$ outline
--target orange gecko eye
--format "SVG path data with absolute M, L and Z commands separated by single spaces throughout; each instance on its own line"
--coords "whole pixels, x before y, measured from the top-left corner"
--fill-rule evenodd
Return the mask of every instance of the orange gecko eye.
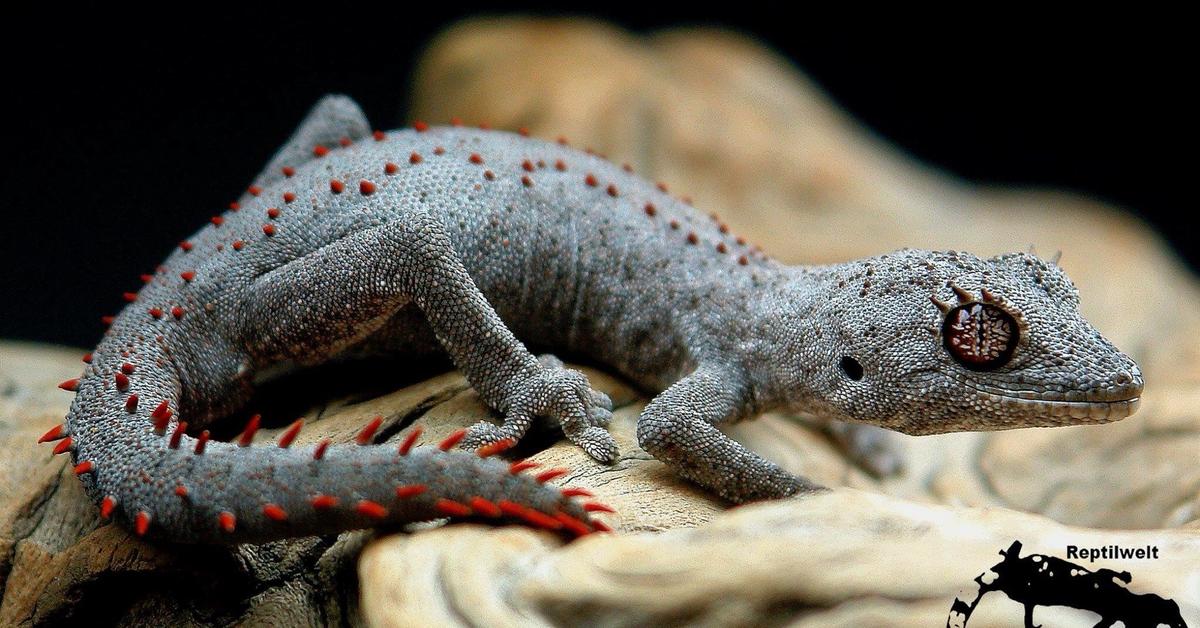
M 988 371 L 1002 367 L 1011 359 L 1019 340 L 1018 325 L 1012 316 L 998 306 L 986 303 L 970 302 L 952 308 L 946 315 L 942 331 L 944 345 L 954 359 L 965 368 L 975 371 Z

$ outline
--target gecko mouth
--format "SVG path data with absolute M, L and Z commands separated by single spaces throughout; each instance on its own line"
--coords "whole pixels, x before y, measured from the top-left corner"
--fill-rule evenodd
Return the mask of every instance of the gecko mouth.
M 1098 424 L 1116 421 L 1132 415 L 1139 407 L 1141 387 L 1137 386 L 1137 391 L 1130 395 L 1108 395 L 1099 400 L 1070 400 L 1009 394 L 1001 394 L 982 390 L 978 391 L 980 399 L 1000 413 L 1016 417 L 1040 417 L 1048 419 L 1040 425 L 1052 426 L 1057 425 Z
M 1117 390 L 1110 389 L 1088 393 L 1078 392 L 1069 393 L 1074 399 L 1066 400 L 1067 394 L 1050 392 L 1042 394 L 1031 391 L 1005 391 L 983 390 L 973 386 L 975 402 L 970 410 L 941 417 L 936 421 L 906 421 L 901 424 L 886 426 L 910 435 L 922 435 L 962 431 L 994 431 L 1038 427 L 1063 427 L 1081 425 L 1096 425 L 1118 421 L 1131 415 L 1139 408 L 1142 390 L 1140 381 Z
M 1062 427 L 1078 425 L 1093 425 L 1114 422 L 1132 415 L 1140 405 L 1143 381 L 1136 374 L 1120 384 L 1086 391 L 1073 391 L 1069 392 L 987 389 L 973 383 L 965 384 L 974 394 L 969 407 L 929 421 L 927 416 L 919 420 L 909 420 L 884 426 L 911 435 L 923 435 L 967 431 L 993 431 L 1037 427 Z
M 1139 373 L 1121 372 L 1106 385 L 1086 390 L 1077 390 L 1064 392 L 1052 391 L 1008 390 L 991 387 L 974 386 L 981 401 L 1001 414 L 1017 417 L 1045 419 L 1040 425 L 1100 424 L 1119 420 L 1134 414 L 1138 407 L 1143 389 L 1143 381 Z

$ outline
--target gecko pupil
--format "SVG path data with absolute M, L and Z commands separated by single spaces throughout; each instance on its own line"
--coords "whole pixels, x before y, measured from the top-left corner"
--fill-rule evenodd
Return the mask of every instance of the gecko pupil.
M 947 314 L 943 327 L 943 337 L 944 345 L 954 359 L 967 369 L 978 371 L 993 370 L 1006 364 L 1012 356 L 1018 341 L 1018 331 L 1015 319 L 1001 308 L 993 305 L 975 302 L 957 306 Z

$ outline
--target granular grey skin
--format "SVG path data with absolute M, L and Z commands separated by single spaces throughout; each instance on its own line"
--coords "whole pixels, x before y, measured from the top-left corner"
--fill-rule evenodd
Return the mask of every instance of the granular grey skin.
M 617 460 L 617 446 L 606 430 L 612 404 L 583 377 L 543 351 L 590 358 L 658 394 L 642 413 L 637 430 L 640 446 L 691 480 L 734 502 L 783 497 L 819 488 L 750 453 L 717 428 L 776 408 L 918 434 L 1107 422 L 1132 414 L 1143 386 L 1139 368 L 1080 317 L 1076 289 L 1057 266 L 1024 253 L 982 259 L 966 253 L 907 250 L 833 266 L 795 267 L 772 262 L 712 218 L 625 169 L 583 152 L 510 133 L 453 127 L 372 133 L 358 106 L 343 96 L 324 98 L 238 203 L 177 248 L 113 322 L 82 375 L 65 426 L 84 487 L 94 500 L 114 507 L 113 516 L 151 536 L 186 542 L 258 541 L 445 516 L 447 499 L 480 516 L 496 516 L 490 503 L 519 507 L 599 527 L 580 502 L 499 460 L 423 446 L 401 456 L 393 446 L 334 445 L 318 460 L 310 447 L 283 448 L 211 442 L 197 455 L 195 434 L 245 403 L 256 374 L 281 363 L 315 365 L 336 357 L 445 351 L 504 423 L 479 422 L 462 442 L 467 449 L 522 435 L 538 416 L 559 422 L 567 438 L 604 464 Z M 164 399 L 173 415 L 161 435 L 150 416 Z M 987 368 L 969 368 L 957 354 L 971 351 Z M 425 485 L 420 496 L 399 497 L 397 486 Z M 175 449 L 170 439 L 180 419 L 189 425 Z M 338 505 L 315 508 L 316 496 L 332 496 Z

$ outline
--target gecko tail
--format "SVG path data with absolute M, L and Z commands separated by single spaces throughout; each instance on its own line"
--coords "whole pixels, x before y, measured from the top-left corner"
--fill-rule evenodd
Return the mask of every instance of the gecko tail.
M 592 496 L 586 489 L 557 487 L 547 483 L 568 473 L 566 469 L 535 470 L 538 464 L 526 461 L 508 462 L 495 457 L 515 444 L 507 439 L 472 452 L 454 449 L 467 431 L 457 430 L 436 445 L 415 446 L 422 430 L 416 426 L 396 445 L 374 444 L 373 440 L 384 419 L 376 417 L 359 432 L 353 444 L 334 444 L 327 440 L 304 446 L 293 446 L 303 427 L 302 419 L 289 426 L 274 445 L 250 446 L 260 425 L 260 416 L 254 416 L 232 442 L 211 441 L 207 430 L 191 437 L 186 422 L 176 419 L 166 401 L 157 404 L 139 430 L 127 417 L 106 423 L 135 433 L 109 436 L 116 442 L 133 443 L 141 450 L 140 467 L 104 454 L 119 448 L 88 446 L 90 438 L 59 424 L 39 438 L 39 443 L 55 443 L 54 454 L 70 453 L 77 459 L 73 469 L 99 506 L 101 518 L 117 520 L 138 535 L 177 542 L 231 544 L 266 541 L 445 518 L 510 523 L 548 530 L 573 538 L 611 529 L 591 514 L 613 510 L 604 504 L 579 499 Z
M 371 419 L 350 443 L 297 443 L 304 423 L 295 421 L 272 446 L 253 443 L 262 421 L 256 414 L 231 442 L 212 440 L 208 431 L 190 429 L 183 406 L 183 378 L 164 342 L 140 334 L 126 309 L 94 353 L 86 355 L 84 374 L 59 385 L 75 395 L 65 423 L 41 435 L 39 443 L 53 443 L 54 454 L 70 454 L 74 472 L 104 518 L 116 520 L 140 536 L 184 543 L 236 544 L 315 535 L 444 518 L 516 523 L 575 537 L 609 529 L 592 514 L 611 510 L 601 504 L 585 503 L 586 491 L 556 487 L 549 483 L 567 472 L 559 469 L 535 470 L 536 464 L 527 461 L 507 462 L 495 456 L 513 444 L 505 440 L 473 452 L 455 449 L 467 430 L 458 430 L 436 445 L 416 446 L 420 428 L 411 428 L 398 445 L 374 443 L 383 417 Z M 236 363 L 231 361 L 225 370 L 236 372 Z

